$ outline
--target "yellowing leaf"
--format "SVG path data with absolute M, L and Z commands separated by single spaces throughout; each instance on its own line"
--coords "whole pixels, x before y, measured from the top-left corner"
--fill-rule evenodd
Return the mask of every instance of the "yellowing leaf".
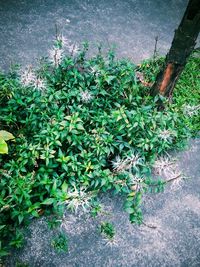
M 5 141 L 7 141 L 15 138 L 12 134 L 4 130 L 0 130 L 0 138 L 4 140 Z
M 129 196 L 133 196 L 131 197 L 135 196 L 136 192 L 134 191 L 130 193 L 129 192 Z M 135 188 L 134 187 L 134 189 L 135 189 Z
M 0 139 L 0 154 L 8 154 L 8 147 L 5 141 L 1 138 Z

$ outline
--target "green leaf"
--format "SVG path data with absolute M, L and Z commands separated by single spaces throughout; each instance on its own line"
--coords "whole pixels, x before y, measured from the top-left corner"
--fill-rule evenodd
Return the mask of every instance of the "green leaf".
M 6 142 L 1 138 L 0 139 L 0 154 L 8 154 L 8 147 Z
M 11 254 L 7 251 L 6 250 L 0 249 L 0 257 L 4 257 L 9 255 Z
M 45 200 L 41 203 L 44 205 L 50 205 L 54 203 L 54 198 L 49 198 Z
M 25 217 L 21 214 L 19 214 L 18 217 L 19 224 L 21 224 L 24 218 Z
M 63 192 L 66 192 L 68 188 L 68 184 L 64 181 L 61 187 Z
M 15 138 L 12 134 L 4 130 L 0 130 L 0 139 L 4 139 L 2 140 L 7 141 Z
M 0 225 L 0 230 L 1 230 L 7 226 L 5 225 Z
M 62 146 L 62 143 L 58 140 L 55 141 L 55 142 L 58 146 Z
M 125 211 L 130 214 L 134 213 L 135 211 L 132 207 L 128 207 L 124 209 L 126 210 Z
M 76 127 L 78 130 L 84 130 L 84 128 L 82 124 L 77 124 Z
M 39 215 L 37 211 L 33 210 L 31 213 L 31 215 L 35 217 L 39 217 Z
M 108 76 L 107 76 L 105 80 L 109 85 L 113 79 L 114 80 L 116 77 L 117 76 L 110 76 L 112 75 Z
M 51 194 L 56 194 L 57 188 L 57 180 L 55 180 L 52 187 Z

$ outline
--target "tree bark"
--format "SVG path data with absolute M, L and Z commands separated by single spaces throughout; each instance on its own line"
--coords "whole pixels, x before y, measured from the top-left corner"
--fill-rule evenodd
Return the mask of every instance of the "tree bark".
M 200 29 L 200 0 L 189 0 L 189 2 L 184 15 L 180 24 L 177 30 L 175 30 L 175 33 L 170 50 L 166 57 L 165 64 L 163 68 L 157 76 L 156 80 L 151 89 L 151 95 L 154 96 L 160 94 L 166 97 L 171 97 L 176 83 L 186 64 L 187 60 L 189 56 L 192 52 L 195 46 L 196 42 Z

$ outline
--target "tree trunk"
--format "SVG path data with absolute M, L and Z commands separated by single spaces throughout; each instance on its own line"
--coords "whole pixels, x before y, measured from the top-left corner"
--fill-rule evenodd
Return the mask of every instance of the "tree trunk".
M 156 96 L 154 95 L 160 94 L 166 97 L 171 97 L 173 90 L 178 79 L 186 64 L 187 60 L 189 56 L 192 52 L 195 46 L 196 42 L 200 29 L 200 0 L 189 0 L 189 2 L 184 15 L 180 24 L 177 30 L 175 30 L 175 33 L 169 53 L 167 54 L 164 67 L 157 76 L 156 80 L 154 84 L 151 89 L 151 95 Z

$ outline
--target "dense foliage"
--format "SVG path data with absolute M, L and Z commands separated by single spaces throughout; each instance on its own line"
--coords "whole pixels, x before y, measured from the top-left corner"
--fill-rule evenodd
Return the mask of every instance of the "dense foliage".
M 34 217 L 40 217 L 46 210 L 61 211 L 65 206 L 77 210 L 80 205 L 83 209 L 96 208 L 98 193 L 112 190 L 118 193 L 126 194 L 127 198 L 125 209 L 130 215 L 131 222 L 142 223 L 142 213 L 140 207 L 143 194 L 148 191 L 158 192 L 163 190 L 164 182 L 154 180 L 151 176 L 151 167 L 157 157 L 172 148 L 182 147 L 185 140 L 195 131 L 199 131 L 199 112 L 198 108 L 199 100 L 199 82 L 197 78 L 198 58 L 192 58 L 183 74 L 175 92 L 174 102 L 169 106 L 166 99 L 162 99 L 167 107 L 164 111 L 158 111 L 157 106 L 158 97 L 154 99 L 149 96 L 149 87 L 144 86 L 137 78 L 136 72 L 143 72 L 146 80 L 152 82 L 163 60 L 148 61 L 138 66 L 127 60 L 115 60 L 112 50 L 105 58 L 100 52 L 93 58 L 87 60 L 86 55 L 87 46 L 75 56 L 67 56 L 57 59 L 52 63 L 45 59 L 39 69 L 34 72 L 30 69 L 20 76 L 16 71 L 12 71 L 8 74 L 0 74 L 0 130 L 7 130 L 15 136 L 14 141 L 8 141 L 9 151 L 8 155 L 0 155 L 0 202 L 1 216 L 0 223 L 2 254 L 6 253 L 6 247 L 15 240 L 14 233 L 16 227 Z M 194 116 L 188 119 L 187 108 L 184 104 L 195 106 Z

